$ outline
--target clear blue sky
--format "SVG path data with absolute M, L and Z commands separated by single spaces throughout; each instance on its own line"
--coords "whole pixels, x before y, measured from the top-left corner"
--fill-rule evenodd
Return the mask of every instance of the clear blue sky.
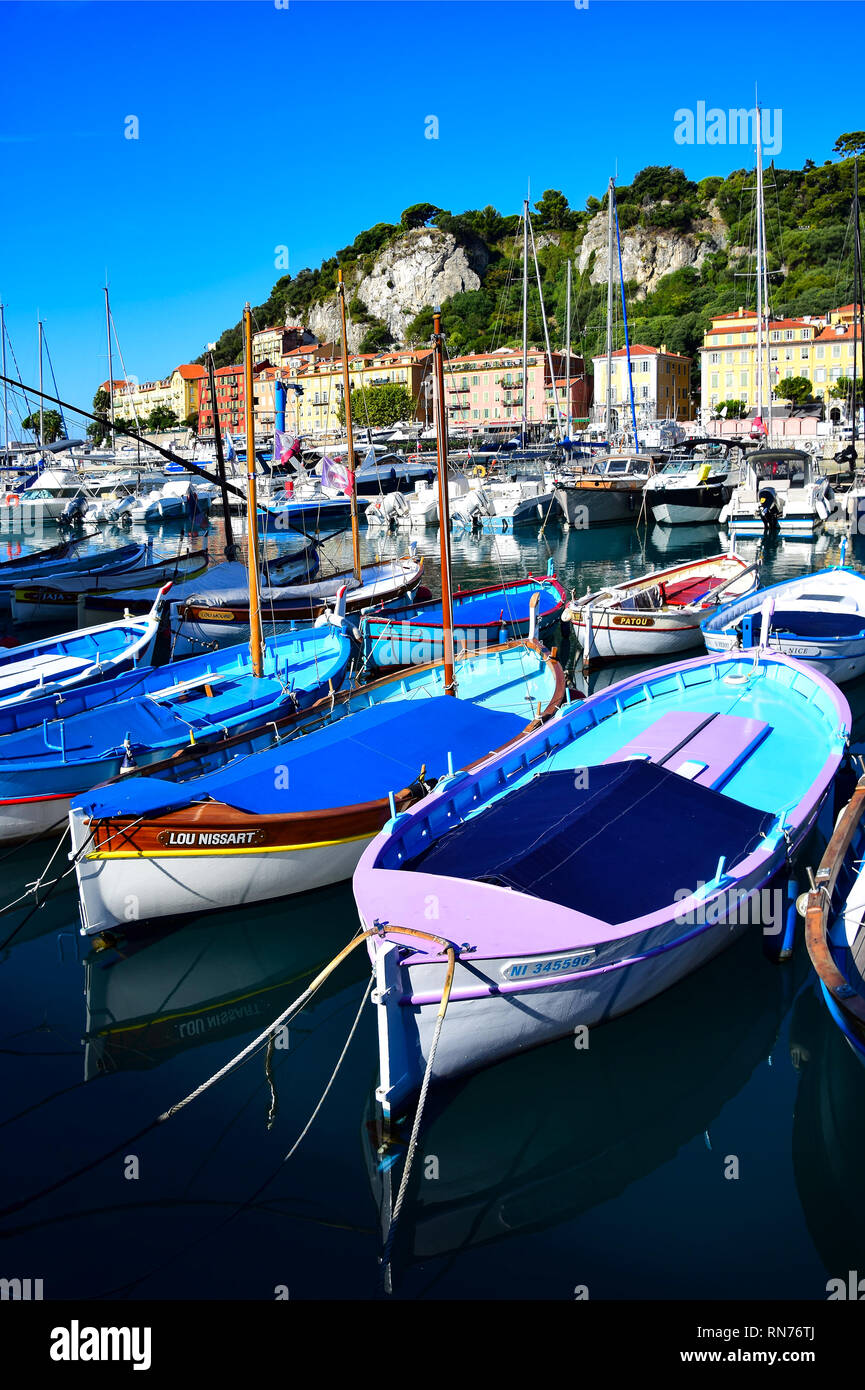
M 62 397 L 87 404 L 106 372 L 102 291 L 107 266 L 114 314 L 128 371 L 143 380 L 166 374 L 239 318 L 244 300 L 263 302 L 277 276 L 274 248 L 288 246 L 289 274 L 316 263 L 378 220 L 394 221 L 408 204 L 426 199 L 453 211 L 494 203 L 502 212 L 518 211 L 528 177 L 535 197 L 548 187 L 561 188 L 576 207 L 601 192 L 617 164 L 620 184 L 647 164 L 674 164 L 694 178 L 752 164 L 750 147 L 676 145 L 673 114 L 678 108 L 751 106 L 756 79 L 762 104 L 783 111 L 781 167 L 827 159 L 837 134 L 863 126 L 861 83 L 853 77 L 865 25 L 860 5 L 817 0 L 752 4 L 736 0 L 591 0 L 584 11 L 568 0 L 349 0 L 293 0 L 282 10 L 271 0 L 144 0 L 0 1 L 2 214 L 0 218 L 0 294 L 24 378 L 36 380 L 36 309 L 43 317 Z M 439 139 L 425 139 L 425 117 L 438 116 Z M 139 139 L 123 138 L 128 115 L 139 118 Z

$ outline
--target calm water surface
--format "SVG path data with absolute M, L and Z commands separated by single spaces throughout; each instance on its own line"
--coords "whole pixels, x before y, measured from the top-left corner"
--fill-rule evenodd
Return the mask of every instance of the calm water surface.
M 377 1061 L 374 1010 L 366 1005 L 349 1054 L 319 1116 L 295 1156 L 283 1162 L 327 1084 L 360 1005 L 367 980 L 366 955 L 359 949 L 289 1028 L 288 1047 L 273 1053 L 274 1104 L 261 1053 L 166 1124 L 136 1140 L 152 1119 L 214 1072 L 284 1009 L 357 929 L 349 885 L 292 901 L 199 919 L 96 953 L 77 934 L 77 902 L 72 875 L 33 917 L 14 910 L 0 917 L 0 1161 L 2 1206 L 41 1194 L 4 1217 L 0 1275 L 43 1278 L 46 1298 L 271 1299 L 280 1285 L 295 1299 L 376 1297 L 383 1223 L 402 1169 L 399 1145 L 381 1162 L 372 1100 Z M 865 1078 L 819 1002 L 802 941 L 791 964 L 770 965 L 754 933 L 693 977 L 636 1013 L 596 1031 L 586 1052 L 568 1040 L 515 1059 L 432 1095 L 394 1258 L 396 1298 L 562 1298 L 586 1284 L 592 1298 L 825 1298 L 826 1279 L 865 1267 L 865 1219 L 854 1199 L 865 1134 Z M 720 550 L 715 527 L 642 534 L 627 529 L 458 540 L 454 545 L 454 578 L 476 584 L 545 570 L 551 556 L 566 587 L 577 591 Z M 778 544 L 765 563 L 764 583 L 838 561 L 837 538 Z M 0 858 L 3 902 L 11 900 L 41 873 L 54 845 L 44 842 Z M 855 745 L 865 743 L 865 689 L 850 687 Z M 420 536 L 430 588 L 438 589 L 437 531 Z M 406 540 L 365 541 L 365 555 L 400 553 Z M 351 556 L 344 537 L 327 546 L 336 563 Z M 738 1159 L 739 1179 L 724 1178 L 731 1157 Z M 218 525 L 210 534 L 214 559 L 221 547 Z M 849 557 L 865 569 L 865 550 Z

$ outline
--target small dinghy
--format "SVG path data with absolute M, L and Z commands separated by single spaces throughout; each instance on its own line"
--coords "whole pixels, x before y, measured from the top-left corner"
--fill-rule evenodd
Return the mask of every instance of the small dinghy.
M 766 919 L 760 891 L 784 868 L 812 826 L 846 750 L 852 716 L 844 697 L 830 681 L 794 660 L 761 649 L 752 657 L 700 657 L 629 678 L 577 705 L 469 772 L 446 778 L 425 802 L 395 816 L 364 854 L 354 877 L 354 890 L 375 973 L 381 1073 L 379 1098 L 388 1114 L 417 1091 L 424 1077 L 438 1018 L 446 1005 L 432 1071 L 433 1079 L 459 1076 L 535 1045 L 602 1023 L 642 1004 L 711 959 L 757 920 L 768 933 L 784 926 Z M 437 908 L 434 923 L 424 911 L 430 902 Z
M 808 952 L 818 977 L 823 998 L 831 1016 L 860 1062 L 865 1066 L 865 862 L 865 777 L 862 777 L 839 817 L 807 898 L 805 935 Z
M 739 598 L 753 590 L 758 582 L 758 568 L 733 552 L 661 570 L 570 601 L 561 618 L 573 624 L 574 634 L 582 649 L 585 670 L 606 663 L 678 652 L 703 644 L 700 624 L 707 611 L 725 599 Z
M 124 924 L 127 894 L 136 893 L 149 919 L 249 904 L 311 890 L 350 878 L 361 854 L 395 808 L 410 805 L 450 768 L 469 765 L 545 721 L 558 709 L 564 693 L 564 673 L 543 648 L 530 638 L 455 663 L 456 697 L 447 693 L 449 678 L 441 662 L 335 695 L 307 713 L 232 740 L 214 754 L 192 750 L 75 800 L 70 811 L 74 848 L 82 851 L 76 865 L 85 934 Z
M 538 610 L 538 632 L 543 639 L 553 630 L 561 617 L 568 596 L 551 571 L 546 577 L 530 576 L 526 579 L 475 590 L 457 590 L 453 596 L 454 638 L 457 648 L 469 652 L 478 652 L 507 639 L 525 635 L 529 631 L 531 602 L 534 594 L 540 594 Z M 410 605 L 390 604 L 365 615 L 361 623 L 364 658 L 369 667 L 384 670 L 421 664 L 441 659 L 443 648 L 443 608 L 441 600 L 432 600 Z
M 111 678 L 134 667 L 149 665 L 153 648 L 159 629 L 165 597 L 171 585 L 165 585 L 147 614 L 137 618 L 126 618 L 82 631 L 69 632 L 37 642 L 0 650 L 0 707 Z
M 754 592 L 746 597 L 727 604 L 703 620 L 702 631 L 707 650 L 713 654 L 752 648 L 756 643 L 761 621 L 761 606 L 768 604 L 773 608 L 769 641 L 770 649 L 795 657 L 840 684 L 854 679 L 865 672 L 865 577 L 842 565 L 828 568 Z
M 265 645 L 260 674 L 255 673 L 251 651 L 238 647 L 206 658 L 195 657 L 142 673 L 139 683 L 111 703 L 73 713 L 64 703 L 56 709 L 56 719 L 0 736 L 0 844 L 55 830 L 66 821 L 71 797 L 130 769 L 173 756 L 191 744 L 211 745 L 284 714 L 305 709 L 343 681 L 354 650 L 340 612 L 331 622 L 274 638 Z
M 60 576 L 55 583 L 38 582 L 22 583 L 13 590 L 11 604 L 13 621 L 20 624 L 74 622 L 78 616 L 79 598 L 83 594 L 90 596 L 130 589 L 153 588 L 169 581 L 173 584 L 202 575 L 208 567 L 208 549 L 191 550 L 153 561 L 152 547 L 148 544 L 147 563 L 128 569 L 105 569 L 89 574 Z

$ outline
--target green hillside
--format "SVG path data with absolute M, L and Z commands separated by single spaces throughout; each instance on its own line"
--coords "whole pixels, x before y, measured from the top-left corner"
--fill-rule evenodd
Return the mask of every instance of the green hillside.
M 708 236 L 699 223 L 714 211 L 727 227 L 727 249 L 709 254 L 700 269 L 684 268 L 665 276 L 645 299 L 638 298 L 639 283 L 627 283 L 626 296 L 631 340 L 693 354 L 713 316 L 753 301 L 754 170 L 738 169 L 726 176 L 691 182 L 678 168 L 649 166 L 616 192 L 621 233 L 633 227 Z M 266 301 L 253 311 L 261 327 L 289 320 L 303 322 L 311 306 L 335 293 L 338 267 L 345 271 L 351 319 L 365 328 L 362 350 L 374 351 L 393 345 L 385 324 L 369 318 L 351 286 L 372 267 L 378 254 L 413 228 L 431 224 L 451 233 L 470 251 L 485 248 L 489 260 L 479 289 L 456 295 L 442 304 L 443 322 L 451 354 L 519 344 L 521 337 L 522 244 L 519 214 L 502 215 L 492 206 L 455 213 L 421 203 L 405 210 L 399 224 L 378 223 L 317 267 L 279 278 Z M 787 316 L 821 312 L 853 298 L 851 209 L 855 155 L 865 150 L 865 132 L 840 136 L 832 158 L 817 166 L 809 159 L 801 170 L 765 170 L 767 237 L 773 314 Z M 581 276 L 576 273 L 580 247 L 591 219 L 606 208 L 606 199 L 589 198 L 583 210 L 572 209 L 564 193 L 549 189 L 534 206 L 533 217 L 550 338 L 555 347 L 564 343 L 566 307 L 566 264 L 573 259 L 572 343 L 588 359 L 604 347 L 606 286 L 590 284 L 592 259 Z M 217 366 L 240 359 L 240 325 L 223 332 L 217 344 Z M 428 343 L 432 327 L 431 308 L 423 310 L 408 327 L 408 343 Z M 537 291 L 530 296 L 529 336 L 536 345 L 544 339 Z

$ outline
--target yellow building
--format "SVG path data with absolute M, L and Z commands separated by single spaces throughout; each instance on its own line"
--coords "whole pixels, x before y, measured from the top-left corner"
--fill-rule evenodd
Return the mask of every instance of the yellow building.
M 148 416 L 155 407 L 160 406 L 173 411 L 179 421 L 183 421 L 198 409 L 198 381 L 207 374 L 203 367 L 193 364 L 181 364 L 165 380 L 140 383 L 133 377 L 119 384 L 115 382 L 114 399 L 114 420 L 127 420 L 132 428 L 136 419 L 141 420 Z
M 767 343 L 764 339 L 762 406 L 768 406 L 770 395 L 785 378 L 803 377 L 812 383 L 811 395 L 828 403 L 832 399 L 829 392 L 841 377 L 853 375 L 853 305 L 832 310 L 827 317 L 807 315 L 801 318 L 769 319 L 766 328 Z M 714 318 L 701 346 L 701 399 L 704 407 L 716 408 L 724 401 L 738 399 L 749 409 L 757 408 L 757 317 L 755 311 L 740 309 Z M 861 325 L 857 328 L 858 344 L 858 376 L 862 369 Z
M 634 390 L 634 404 L 638 419 L 643 422 L 656 419 L 687 420 L 692 417 L 690 380 L 692 358 L 668 351 L 664 343 L 660 348 L 635 343 L 630 348 L 631 378 Z M 624 347 L 612 353 L 611 390 L 611 404 L 619 416 L 617 429 L 630 423 L 630 394 L 627 353 Z M 606 353 L 593 358 L 594 372 L 594 411 L 597 418 L 602 420 L 606 407 L 607 369 Z

